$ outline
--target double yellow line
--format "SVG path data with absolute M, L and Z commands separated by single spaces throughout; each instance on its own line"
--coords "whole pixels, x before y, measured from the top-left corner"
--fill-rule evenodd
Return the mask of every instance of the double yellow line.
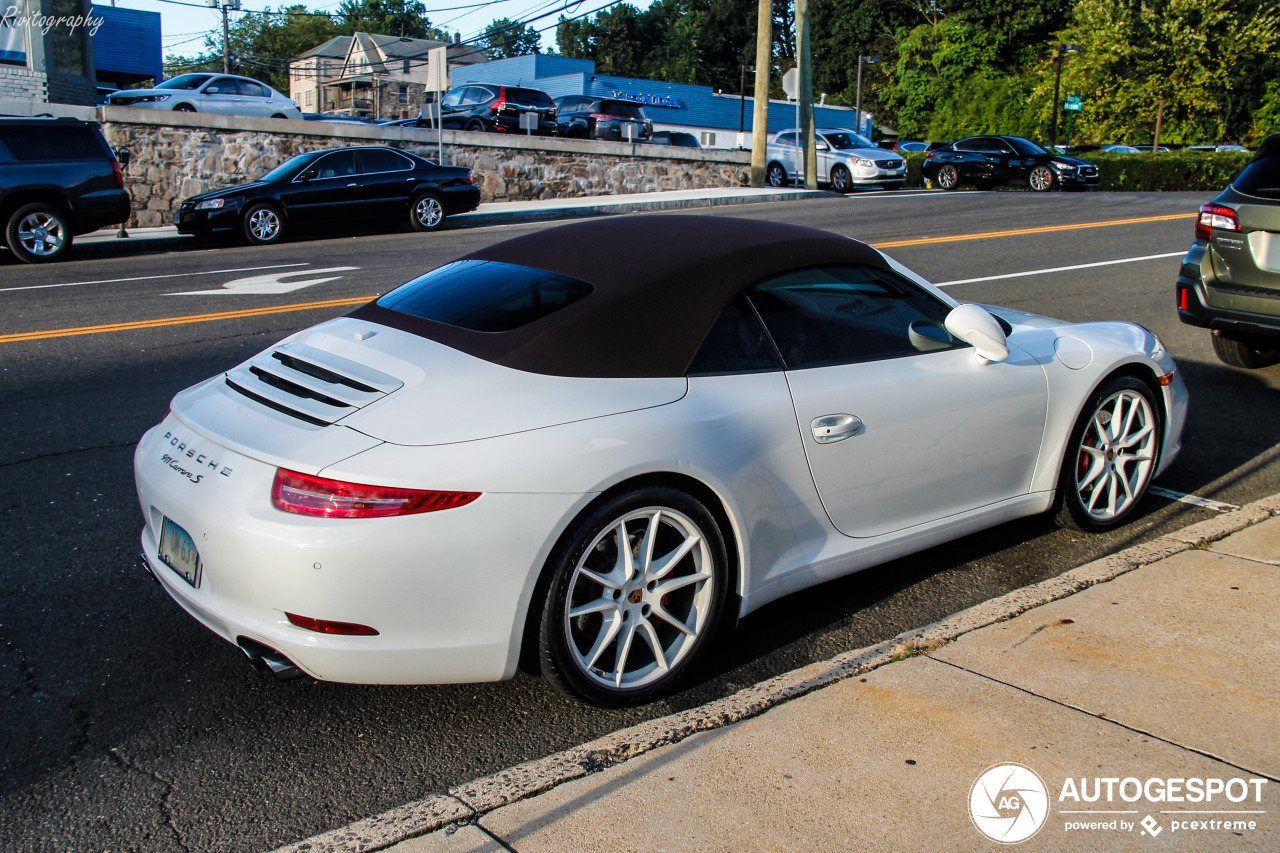
M 253 317 L 282 313 L 358 305 L 371 300 L 372 296 L 332 300 L 195 315 L 92 326 L 0 335 L 0 343 L 8 343 L 152 328 Z M 1177 214 L 1054 226 L 884 242 L 871 245 L 879 249 L 976 240 L 1000 237 L 1028 235 L 1194 218 L 1196 213 Z

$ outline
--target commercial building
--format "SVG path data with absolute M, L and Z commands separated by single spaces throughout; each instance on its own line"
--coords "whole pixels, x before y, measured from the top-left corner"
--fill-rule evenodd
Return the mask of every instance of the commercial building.
M 529 87 L 546 92 L 553 98 L 574 95 L 611 98 L 630 101 L 641 105 L 657 130 L 671 130 L 692 133 L 707 147 L 730 148 L 750 146 L 753 123 L 754 98 L 737 94 L 726 94 L 705 86 L 669 83 L 596 74 L 593 61 L 533 54 L 455 68 L 452 74 L 452 86 L 479 83 Z M 818 127 L 842 127 L 857 129 L 856 111 L 847 107 L 815 105 L 815 120 Z M 773 132 L 796 126 L 795 102 L 771 101 L 769 107 L 769 131 Z M 864 113 L 863 130 L 869 132 L 870 116 Z M 737 136 L 741 127 L 744 137 L 741 142 Z
M 97 86 L 101 89 L 118 89 L 139 84 L 155 85 L 163 80 L 163 54 L 161 38 L 161 13 L 111 6 L 94 5 L 92 15 L 101 22 L 93 36 Z
M 0 104 L 0 112 L 29 114 L 32 103 L 53 103 L 91 105 L 95 103 L 94 49 L 92 34 L 97 20 L 93 15 L 90 0 L 3 0 L 0 5 L 0 102 L 7 101 L 14 105 Z

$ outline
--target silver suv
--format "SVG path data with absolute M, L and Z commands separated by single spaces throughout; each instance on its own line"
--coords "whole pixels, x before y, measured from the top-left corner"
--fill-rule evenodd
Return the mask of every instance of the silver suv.
M 859 187 L 901 188 L 905 179 L 906 163 L 901 155 L 877 147 L 869 140 L 852 130 L 841 128 L 818 128 L 815 133 L 817 154 L 817 182 L 839 192 L 847 192 Z M 767 141 L 766 185 L 780 187 L 803 179 L 799 166 L 803 160 L 798 131 L 792 129 L 779 132 Z
M 1263 142 L 1246 168 L 1220 195 L 1200 208 L 1193 245 L 1183 260 L 1176 286 L 1177 313 L 1183 323 L 1210 329 L 1215 352 L 1224 363 L 1253 370 L 1280 363 L 1280 134 L 1274 134 Z

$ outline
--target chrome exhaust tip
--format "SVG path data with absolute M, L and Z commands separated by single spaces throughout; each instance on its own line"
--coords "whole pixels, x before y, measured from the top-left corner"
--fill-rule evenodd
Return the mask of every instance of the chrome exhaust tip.
M 305 672 L 280 652 L 264 644 L 246 637 L 237 637 L 237 645 L 244 652 L 255 669 L 261 671 L 270 671 L 278 681 L 286 681 L 305 676 Z

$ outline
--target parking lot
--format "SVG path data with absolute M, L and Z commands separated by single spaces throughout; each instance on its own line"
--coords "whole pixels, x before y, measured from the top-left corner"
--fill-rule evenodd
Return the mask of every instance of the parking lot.
M 792 596 L 748 616 L 690 688 L 665 702 L 627 711 L 604 711 L 571 703 L 527 675 L 508 683 L 433 687 L 359 687 L 303 681 L 279 684 L 249 669 L 241 653 L 194 623 L 137 567 L 139 516 L 130 467 L 133 443 L 162 416 L 174 392 L 235 364 L 297 329 L 340 314 L 436 265 L 507 237 L 555 226 L 551 223 L 451 229 L 435 234 L 396 233 L 153 254 L 98 254 L 47 266 L 0 264 L 0 378 L 4 512 L 0 670 L 5 717 L 0 808 L 10 849 L 247 850 L 274 847 L 651 717 L 696 705 L 780 672 L 878 641 L 1215 513 L 1279 491 L 1280 366 L 1250 373 L 1219 364 L 1204 331 L 1179 324 L 1172 301 L 1178 258 L 1189 246 L 1199 194 L 956 193 L 876 194 L 721 208 L 717 214 L 815 226 L 870 242 L 958 297 L 1074 320 L 1121 319 L 1142 323 L 1160 335 L 1182 370 L 1193 401 L 1182 454 L 1130 524 L 1102 537 L 1061 530 L 1044 518 L 1019 522 Z

